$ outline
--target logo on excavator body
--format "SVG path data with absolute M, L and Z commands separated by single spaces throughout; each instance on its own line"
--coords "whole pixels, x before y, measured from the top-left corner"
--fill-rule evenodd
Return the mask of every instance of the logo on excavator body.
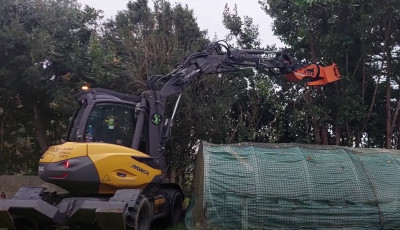
M 146 170 L 136 165 L 132 165 L 131 167 L 136 170 L 142 173 L 142 174 L 149 175 L 149 171 Z
M 153 113 L 151 120 L 153 124 L 158 125 L 162 122 L 162 116 L 160 114 L 156 113 L 154 115 Z
M 109 176 L 107 175 L 104 177 L 103 177 L 102 181 L 111 181 Z

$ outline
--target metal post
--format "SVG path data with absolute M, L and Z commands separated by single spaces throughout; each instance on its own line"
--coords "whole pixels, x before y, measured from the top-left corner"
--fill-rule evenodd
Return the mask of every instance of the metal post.
M 182 94 L 180 93 L 175 104 L 175 105 L 172 116 L 171 117 L 171 122 L 173 123 L 174 118 L 177 110 L 178 105 L 180 101 L 181 97 Z M 172 124 L 171 125 L 172 127 Z

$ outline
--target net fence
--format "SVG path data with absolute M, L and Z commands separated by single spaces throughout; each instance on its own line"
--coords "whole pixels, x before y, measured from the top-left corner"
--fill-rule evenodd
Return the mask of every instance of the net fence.
M 337 146 L 325 146 L 290 144 L 262 144 L 248 143 L 228 145 L 216 145 L 204 142 L 197 155 L 193 185 L 194 189 L 191 202 L 186 217 L 186 225 L 188 229 L 296 229 L 306 228 L 319 229 L 331 228 L 354 229 L 400 229 L 400 152 L 394 150 L 349 148 Z

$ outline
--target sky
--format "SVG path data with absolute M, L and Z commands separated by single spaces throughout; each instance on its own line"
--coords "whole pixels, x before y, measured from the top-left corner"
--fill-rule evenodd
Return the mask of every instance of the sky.
M 263 11 L 258 3 L 258 0 L 169 0 L 172 4 L 176 3 L 180 3 L 183 5 L 188 5 L 189 9 L 193 9 L 196 18 L 199 25 L 200 29 L 208 31 L 208 35 L 211 40 L 216 35 L 218 39 L 224 39 L 228 32 L 224 27 L 222 23 L 222 15 L 226 3 L 233 10 L 235 3 L 237 6 L 239 16 L 249 16 L 253 18 L 254 24 L 259 26 L 261 45 L 268 45 L 276 44 L 279 48 L 284 46 L 282 42 L 280 42 L 278 38 L 274 36 L 271 27 L 272 23 L 272 19 Z M 88 5 L 97 9 L 103 10 L 105 18 L 113 17 L 118 11 L 126 9 L 126 5 L 129 0 L 79 0 L 77 1 L 83 5 Z M 153 4 L 150 0 L 148 4 Z

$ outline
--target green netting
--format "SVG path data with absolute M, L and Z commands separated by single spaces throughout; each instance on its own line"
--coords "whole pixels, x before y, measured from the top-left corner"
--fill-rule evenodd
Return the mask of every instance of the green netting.
M 215 145 L 204 142 L 197 156 L 194 180 L 194 191 L 186 219 L 187 229 L 287 229 L 310 228 L 316 229 L 331 228 L 360 229 L 400 229 L 400 153 L 394 150 L 390 151 L 379 149 L 358 149 L 333 146 L 320 146 L 285 144 L 255 144 Z

